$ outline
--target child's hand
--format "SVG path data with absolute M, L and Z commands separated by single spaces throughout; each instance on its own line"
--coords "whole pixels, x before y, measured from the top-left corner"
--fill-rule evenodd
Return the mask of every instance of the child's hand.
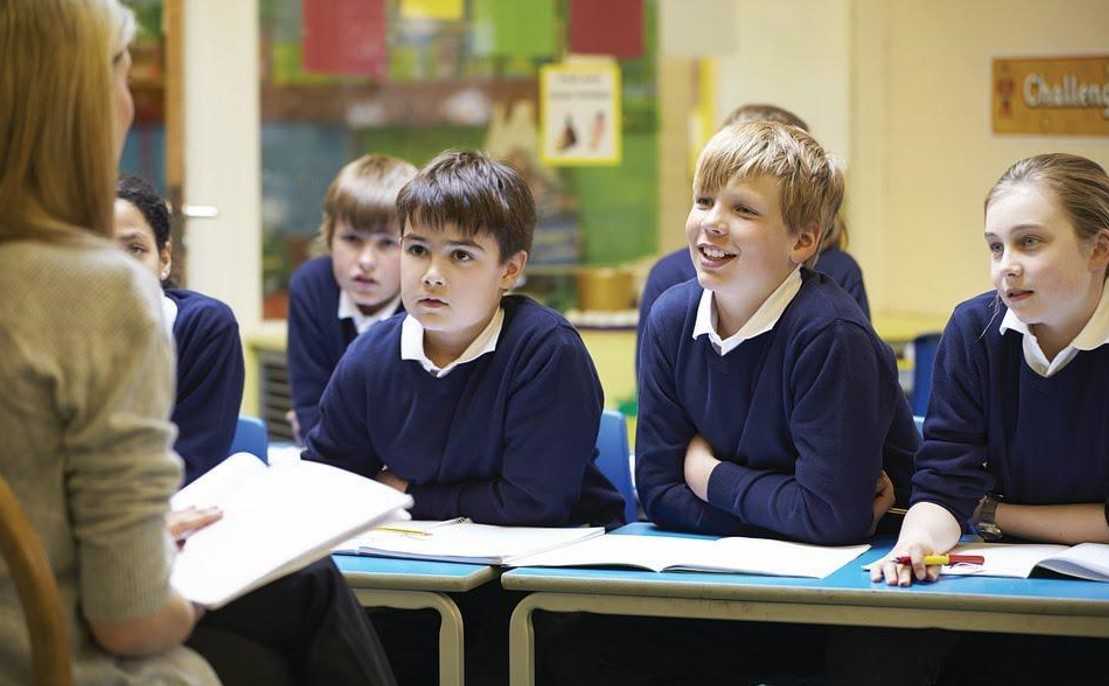
M 303 436 L 302 438 L 298 420 L 294 410 L 290 410 L 286 412 L 285 417 L 292 429 L 295 443 L 300 446 L 304 445 Z
M 223 512 L 217 507 L 209 507 L 201 509 L 190 507 L 185 509 L 169 512 L 166 516 L 166 523 L 167 531 L 177 544 L 180 550 L 189 536 L 222 518 Z
M 938 552 L 921 543 L 900 540 L 888 556 L 870 570 L 871 582 L 878 582 L 884 580 L 889 585 L 910 586 L 914 578 L 918 581 L 935 581 L 939 576 L 941 567 L 937 565 L 924 566 L 923 561 L 924 556 Z M 911 564 L 907 565 L 897 563 L 895 559 L 901 556 L 910 556 Z
M 687 448 L 684 464 L 684 477 L 687 484 L 696 496 L 707 503 L 708 499 L 707 489 L 712 470 L 721 462 L 713 456 L 711 447 L 706 440 L 699 435 L 695 435 Z
M 409 483 L 396 475 L 388 469 L 382 469 L 374 478 L 378 482 L 390 487 L 402 493 L 406 493 Z
M 869 535 L 873 535 L 875 531 L 879 521 L 895 502 L 895 493 L 893 484 L 884 470 L 882 470 L 876 485 L 875 495 L 873 500 L 872 525 L 869 531 Z

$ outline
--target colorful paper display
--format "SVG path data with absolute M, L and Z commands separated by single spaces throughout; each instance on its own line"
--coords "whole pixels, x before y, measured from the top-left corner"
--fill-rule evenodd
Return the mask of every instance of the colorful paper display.
M 571 0 L 569 7 L 568 47 L 571 53 L 608 55 L 620 59 L 634 59 L 642 56 L 644 48 L 644 15 L 643 0 Z
M 463 0 L 401 0 L 400 7 L 400 16 L 406 19 L 451 21 L 460 20 L 463 16 L 464 4 Z
M 386 39 L 387 17 L 384 0 L 302 0 L 303 32 L 303 66 L 306 71 L 334 75 L 367 75 L 380 78 L 385 76 L 388 64 Z
M 474 52 L 479 55 L 498 55 L 524 57 L 549 57 L 556 53 L 557 16 L 555 0 L 473 0 Z

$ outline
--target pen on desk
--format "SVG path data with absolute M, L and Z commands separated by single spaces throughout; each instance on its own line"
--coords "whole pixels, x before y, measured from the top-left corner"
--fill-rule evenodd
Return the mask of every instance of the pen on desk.
M 985 562 L 984 556 L 980 555 L 947 554 L 945 555 L 925 555 L 922 562 L 926 565 L 935 565 L 972 564 L 983 565 Z M 894 559 L 897 563 L 906 565 L 911 564 L 911 556 L 900 556 Z

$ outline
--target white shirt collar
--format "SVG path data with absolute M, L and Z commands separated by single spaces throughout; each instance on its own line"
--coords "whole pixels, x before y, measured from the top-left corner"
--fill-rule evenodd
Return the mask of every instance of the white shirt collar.
M 407 315 L 402 323 L 401 342 L 401 359 L 418 361 L 425 370 L 438 378 L 442 378 L 458 366 L 472 361 L 488 353 L 494 352 L 503 326 L 504 316 L 503 307 L 498 309 L 487 325 L 458 358 L 440 369 L 427 357 L 424 347 L 424 328 L 411 314 Z
M 769 331 L 775 326 L 786 308 L 798 293 L 802 285 L 800 267 L 796 267 L 767 298 L 736 334 L 722 340 L 716 330 L 717 320 L 713 292 L 707 289 L 703 290 L 698 309 L 692 336 L 694 339 L 707 334 L 712 345 L 719 355 L 724 356 L 744 342 Z
M 178 307 L 175 301 L 163 293 L 162 304 L 163 319 L 166 327 L 166 330 L 171 340 L 173 340 L 173 329 L 178 312 Z
M 1062 350 L 1049 362 L 1041 348 L 1036 337 L 1025 323 L 1019 319 L 1012 309 L 1008 309 L 999 327 L 999 332 L 1003 335 L 1009 330 L 1022 334 L 1023 338 L 1022 345 L 1026 363 L 1040 376 L 1049 377 L 1060 371 L 1081 351 L 1090 351 L 1109 343 L 1109 298 L 1105 298 L 1106 290 L 1104 283 L 1102 293 L 1093 315 L 1072 342 Z
M 373 324 L 391 317 L 397 310 L 400 300 L 400 294 L 398 294 L 373 315 L 364 315 L 347 292 L 340 290 L 337 315 L 339 319 L 352 319 L 358 333 L 361 334 Z

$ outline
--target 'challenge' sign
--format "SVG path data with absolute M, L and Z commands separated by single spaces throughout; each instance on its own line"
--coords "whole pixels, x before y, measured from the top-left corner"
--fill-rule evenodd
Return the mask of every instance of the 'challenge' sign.
M 1109 136 L 1109 56 L 1076 58 L 994 58 L 993 66 L 992 122 L 995 133 L 1017 133 Z

